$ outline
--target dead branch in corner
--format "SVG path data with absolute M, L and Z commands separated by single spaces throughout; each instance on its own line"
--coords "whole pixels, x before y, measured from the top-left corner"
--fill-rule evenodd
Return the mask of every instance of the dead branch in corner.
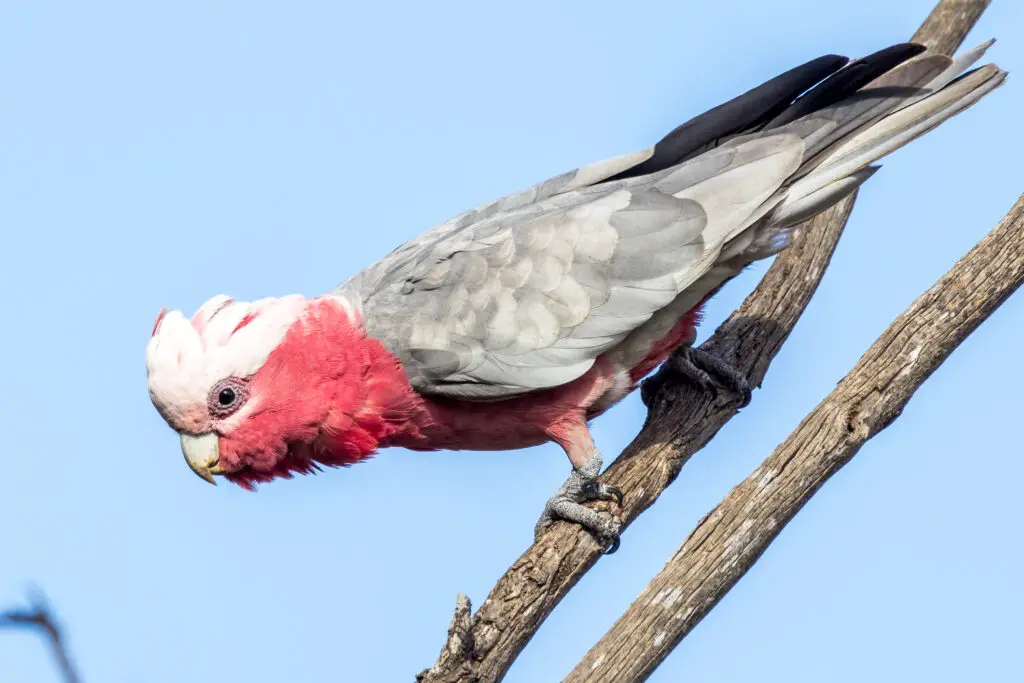
M 424 683 L 500 680 L 547 616 L 600 557 L 601 549 L 589 534 L 577 526 L 558 522 L 520 557 L 499 580 L 477 612 L 468 618 L 469 603 L 462 595 L 441 657 L 432 669 L 423 671 L 417 678 Z M 851 197 L 819 216 L 797 238 L 794 245 L 778 256 L 758 287 L 701 348 L 721 357 L 748 376 L 752 387 L 760 385 L 771 362 L 812 297 L 836 247 L 856 198 Z M 665 382 L 674 400 L 657 400 L 641 432 L 609 468 L 601 480 L 619 487 L 626 494 L 621 511 L 624 530 L 673 482 L 687 460 L 711 440 L 737 410 L 726 399 L 712 400 L 705 393 Z M 913 37 L 938 52 L 952 53 L 960 44 L 991 0 L 941 0 Z
M 81 679 L 71 661 L 58 624 L 44 598 L 40 595 L 35 595 L 30 606 L 25 609 L 12 609 L 0 614 L 0 628 L 34 630 L 44 635 L 50 644 L 52 654 L 65 683 L 80 683 Z

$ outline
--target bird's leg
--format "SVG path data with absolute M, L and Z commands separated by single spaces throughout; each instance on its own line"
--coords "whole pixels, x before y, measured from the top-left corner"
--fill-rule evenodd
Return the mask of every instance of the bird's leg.
M 670 374 L 674 374 L 717 396 L 720 386 L 730 391 L 736 397 L 739 409 L 748 405 L 751 399 L 751 389 L 747 378 L 731 365 L 717 356 L 691 346 L 683 346 L 676 350 L 657 372 L 641 384 L 641 399 L 648 408 Z
M 564 448 L 573 465 L 573 471 L 565 482 L 547 502 L 543 513 L 535 526 L 535 539 L 539 539 L 543 532 L 557 519 L 578 523 L 597 537 L 608 555 L 615 552 L 619 545 L 619 524 L 607 514 L 601 513 L 584 506 L 585 503 L 597 500 L 615 501 L 621 506 L 623 493 L 616 487 L 597 481 L 603 462 L 601 455 L 594 445 L 585 421 L 581 419 L 567 426 L 561 425 L 551 430 L 551 437 Z

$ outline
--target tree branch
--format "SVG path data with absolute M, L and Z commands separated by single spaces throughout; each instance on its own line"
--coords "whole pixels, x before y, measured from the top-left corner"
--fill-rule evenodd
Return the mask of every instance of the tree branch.
M 59 628 L 48 605 L 41 595 L 36 595 L 28 609 L 20 610 L 9 610 L 0 614 L 0 628 L 33 629 L 46 635 L 51 647 L 53 656 L 64 679 L 65 683 L 80 683 L 80 679 L 70 659 Z
M 1024 283 L 1024 194 L 999 225 L 890 325 L 839 384 L 771 455 L 699 523 L 665 567 L 567 677 L 566 683 L 644 680 L 739 580 L 825 481 L 852 459 L 865 442 L 893 422 L 928 376 L 1011 294 Z
M 469 628 L 460 631 L 456 648 L 450 637 L 436 666 L 416 676 L 422 683 L 499 681 L 548 615 L 601 556 L 601 549 L 593 538 L 578 526 L 557 522 L 508 569 L 470 620 Z M 855 200 L 852 196 L 815 218 L 799 231 L 793 245 L 777 257 L 757 288 L 701 348 L 721 357 L 746 374 L 752 386 L 760 386 L 769 365 L 813 296 L 835 249 Z M 640 432 L 601 478 L 626 493 L 621 510 L 623 529 L 647 509 L 674 480 L 688 459 L 708 442 L 737 411 L 727 398 L 712 401 L 707 394 L 668 380 Z M 914 37 L 952 52 L 962 41 L 990 0 L 942 0 Z M 453 624 L 459 620 L 460 601 Z M 595 506 L 609 511 L 607 503 Z
M 603 551 L 590 534 L 577 526 L 558 522 L 509 568 L 471 619 L 468 631 L 461 638 L 463 657 L 452 657 L 452 639 L 446 643 L 442 659 L 431 669 L 417 675 L 422 683 L 499 681 L 540 625 L 579 579 L 596 563 Z M 720 354 L 748 376 L 752 386 L 760 385 L 768 366 L 811 298 L 829 261 L 854 200 L 850 198 L 816 218 L 812 227 L 796 238 L 789 259 L 777 259 L 759 287 L 701 348 Z M 657 400 L 641 432 L 616 460 L 601 479 L 623 490 L 622 523 L 624 528 L 648 508 L 675 479 L 685 462 L 711 439 L 737 411 L 726 399 L 712 401 L 706 393 L 681 386 L 671 388 L 679 400 Z M 791 273 L 802 271 L 806 277 L 791 277 Z
M 941 0 L 915 33 L 911 40 L 928 46 L 931 51 L 942 54 L 952 55 L 959 47 L 985 10 L 990 4 L 992 0 Z

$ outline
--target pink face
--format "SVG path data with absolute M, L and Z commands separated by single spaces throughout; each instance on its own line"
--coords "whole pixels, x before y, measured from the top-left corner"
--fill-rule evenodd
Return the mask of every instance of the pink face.
M 147 352 L 150 395 L 161 416 L 180 434 L 185 459 L 196 474 L 213 484 L 215 474 L 250 489 L 260 482 L 318 470 L 320 465 L 346 465 L 366 456 L 377 445 L 375 440 L 353 444 L 355 425 L 352 415 L 361 390 L 358 370 L 365 347 L 346 307 L 336 299 L 289 297 L 247 303 L 214 296 L 189 320 L 176 311 L 159 316 Z
M 313 360 L 315 341 L 300 323 L 294 327 L 258 371 L 223 399 L 237 397 L 233 415 L 246 410 L 245 420 L 221 420 L 221 429 L 213 428 L 219 435 L 218 473 L 235 483 L 252 490 L 258 483 L 281 477 L 290 478 L 295 473 L 309 473 L 317 470 L 318 442 L 323 426 L 328 423 L 332 405 L 337 404 L 339 378 L 326 376 Z M 230 389 L 236 388 L 229 381 L 220 386 Z

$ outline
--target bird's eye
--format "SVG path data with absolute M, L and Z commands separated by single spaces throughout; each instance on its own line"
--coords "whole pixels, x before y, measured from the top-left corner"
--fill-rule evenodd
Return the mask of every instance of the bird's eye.
M 208 400 L 208 406 L 211 416 L 218 418 L 225 418 L 235 412 L 244 404 L 248 397 L 248 383 L 244 378 L 230 377 L 219 381 L 211 390 Z

